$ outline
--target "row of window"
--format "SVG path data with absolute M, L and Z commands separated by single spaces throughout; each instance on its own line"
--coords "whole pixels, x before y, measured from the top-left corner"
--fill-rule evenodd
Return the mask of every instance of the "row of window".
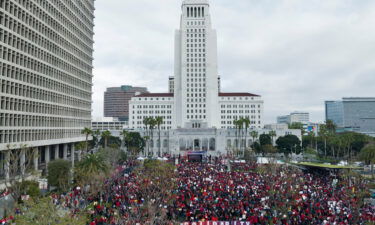
M 43 102 L 32 101 L 28 100 L 15 98 L 11 97 L 1 96 L 0 107 L 1 111 L 5 110 L 27 113 L 35 113 L 47 115 L 51 115 L 71 117 L 82 118 L 91 118 L 91 108 L 83 110 L 81 109 L 72 108 L 69 106 L 61 106 L 54 104 L 50 104 Z
M 73 107 L 77 107 L 81 108 L 90 109 L 91 107 L 91 100 L 83 100 L 76 97 L 72 97 L 52 92 L 38 88 L 32 87 L 25 85 L 17 83 L 4 80 L 0 80 L 0 93 L 8 94 L 10 95 L 28 98 L 39 100 L 46 102 L 51 102 L 66 105 Z
M 21 52 L 13 50 L 4 46 L 0 50 L 0 59 L 10 62 L 19 66 L 44 74 L 49 74 L 49 72 L 56 68 L 61 71 L 63 71 L 67 73 L 72 74 L 86 81 L 91 81 L 91 67 L 89 71 L 83 71 L 79 68 L 74 67 L 70 64 L 63 61 L 56 61 L 50 64 L 43 63 L 40 61 L 35 59 L 35 57 L 31 57 Z
M 187 102 L 206 102 L 206 99 L 204 98 L 192 98 L 194 99 L 187 98 Z
M 92 67 L 90 59 L 85 62 L 73 55 L 62 49 L 58 49 L 57 54 L 53 54 L 49 51 L 40 47 L 36 47 L 34 44 L 29 41 L 24 39 L 13 33 L 9 32 L 5 30 L 0 30 L 0 41 L 19 51 L 45 62 L 56 66 L 57 65 L 63 62 L 67 62 L 76 66 L 76 67 L 86 71 L 86 72 L 90 72 Z
M 187 25 L 190 26 L 196 25 L 194 26 L 198 25 L 200 26 L 201 25 L 205 25 L 205 21 L 187 21 Z
M 38 75 L 18 67 L 13 66 L 0 62 L 0 71 L 2 76 L 19 81 L 30 84 L 45 88 L 50 90 L 55 91 L 90 100 L 91 98 L 91 91 L 92 85 L 79 79 L 73 78 L 69 79 L 72 85 L 69 85 L 55 80 L 48 77 Z M 75 87 L 71 86 L 75 85 Z
M 10 114 L 0 113 L 0 127 L 56 127 L 60 127 L 58 128 L 67 127 L 86 127 L 91 125 L 91 120 L 83 120 L 74 118 L 62 118 L 58 117 L 40 116 L 28 115 L 14 114 Z
M 239 104 L 241 105 L 221 105 L 221 108 L 256 108 L 256 105 L 245 105 Z M 258 105 L 257 104 L 258 108 L 262 107 L 259 105 Z
M 69 29 L 68 29 L 57 21 L 67 21 L 68 15 L 63 15 L 51 5 L 43 7 L 54 11 L 51 12 L 52 16 L 46 13 L 36 4 L 29 0 L 27 11 L 23 9 L 16 4 L 9 0 L 2 0 L 6 2 L 2 4 L 4 9 L 13 16 L 38 32 L 43 34 L 50 33 L 55 31 L 59 31 L 59 35 L 63 38 L 68 40 L 76 45 L 81 47 L 87 49 L 87 53 L 91 51 L 89 46 L 92 45 L 93 41 L 91 37 L 93 31 L 89 29 L 79 29 L 74 25 L 70 24 L 68 25 Z
M 143 101 L 141 100 L 146 101 L 161 101 L 159 100 L 164 101 L 166 100 L 169 101 L 173 100 L 170 98 L 164 99 L 166 98 L 151 98 L 145 97 L 143 98 L 138 98 L 139 101 Z
M 32 141 L 52 140 L 54 139 L 75 138 L 80 137 L 82 136 L 81 131 L 81 129 L 48 129 L 34 130 L 36 129 L 28 130 L 1 130 L 0 128 L 0 143 L 22 143 Z
M 205 33 L 205 29 L 204 28 L 202 29 L 194 28 L 196 29 L 187 29 L 187 33 Z
M 236 113 L 258 113 L 256 112 L 261 113 L 261 112 L 259 109 L 258 111 L 254 110 L 221 110 L 221 113 L 224 114 L 229 113 L 227 114 Z
M 200 59 L 202 58 L 197 58 L 191 59 L 187 58 L 187 59 L 188 64 L 190 62 L 206 62 L 206 59 L 204 58 Z
M 141 108 L 148 108 L 153 109 L 153 108 L 157 109 L 161 108 L 164 109 L 162 108 L 167 108 L 169 109 L 173 107 L 170 105 L 138 105 L 135 107 L 134 104 L 132 108 L 134 108 L 132 109 L 136 108 L 140 109 Z
M 42 9 L 47 13 L 51 15 L 56 19 L 64 26 L 69 26 L 67 25 L 74 26 L 80 26 L 77 28 L 84 30 L 88 33 L 93 30 L 93 21 L 94 17 L 93 13 L 94 9 L 95 9 L 93 5 L 92 0 L 74 1 L 70 1 L 64 0 L 65 1 L 57 0 L 46 1 L 44 0 L 34 0 L 38 6 Z M 31 1 L 29 0 L 14 0 L 25 9 L 31 11 L 30 9 Z M 47 24 L 49 22 L 45 19 L 44 19 Z M 66 14 L 66 17 L 62 16 Z
M 206 115 L 187 115 L 187 119 L 206 119 Z
M 173 112 L 170 110 L 154 110 L 156 111 L 150 110 L 152 111 L 133 111 L 136 112 L 138 114 L 143 114 L 141 113 L 146 114 L 170 114 Z
M 230 124 L 228 125 L 233 124 L 233 121 L 231 120 L 227 120 L 229 121 L 221 121 L 221 124 Z M 261 124 L 261 121 L 258 121 L 250 120 L 250 124 L 254 124 L 253 125 L 257 124 Z M 238 118 L 234 118 L 232 119 L 236 119 Z

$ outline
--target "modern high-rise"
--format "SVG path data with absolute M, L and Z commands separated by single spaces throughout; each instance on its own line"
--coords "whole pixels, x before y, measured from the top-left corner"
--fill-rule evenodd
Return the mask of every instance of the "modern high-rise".
M 288 115 L 278 116 L 277 119 L 277 123 L 281 124 L 282 123 L 290 124 L 294 123 L 298 123 L 307 124 L 310 122 L 309 119 L 309 113 L 307 112 L 300 112 L 296 111 L 294 112 L 293 112 Z
M 129 100 L 137 94 L 148 93 L 147 88 L 143 87 L 133 87 L 129 85 L 124 85 L 120 87 L 114 87 L 108 88 L 104 94 L 104 117 L 112 117 L 116 118 L 121 121 L 128 121 L 129 115 Z
M 30 0 L 0 0 L 0 94 L 1 98 L 0 113 L 0 161 L 8 157 L 10 148 L 16 151 L 23 145 L 37 149 L 39 153 L 34 156 L 34 167 L 38 169 L 38 163 L 47 163 L 50 159 L 74 157 L 74 143 L 85 140 L 85 136 L 81 132 L 82 128 L 91 126 L 92 86 L 94 18 L 94 0 L 44 0 L 40 1 Z M 28 154 L 20 150 L 23 162 Z M 4 163 L 0 169 L 0 173 L 4 172 Z
M 339 131 L 352 131 L 366 134 L 370 135 L 375 136 L 375 98 L 371 97 L 366 98 L 366 97 L 353 97 L 349 98 L 344 98 L 340 101 L 325 101 L 325 114 L 326 120 L 332 120 L 336 125 Z

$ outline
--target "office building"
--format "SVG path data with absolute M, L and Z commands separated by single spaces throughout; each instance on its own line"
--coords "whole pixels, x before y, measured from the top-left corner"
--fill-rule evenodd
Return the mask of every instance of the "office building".
M 332 120 L 336 125 L 339 131 L 352 131 L 366 134 L 370 135 L 375 136 L 375 98 L 371 97 L 352 97 L 348 98 L 344 98 L 340 101 L 325 101 L 325 114 L 326 120 Z
M 148 93 L 147 88 L 143 87 L 133 87 L 129 85 L 124 85 L 120 87 L 113 87 L 107 88 L 104 94 L 104 117 L 111 117 L 116 118 L 121 121 L 128 121 L 129 117 L 129 103 L 130 99 L 136 95 L 137 92 L 139 94 L 144 93 Z
M 278 116 L 277 119 L 277 123 L 284 123 L 288 124 L 297 123 L 307 124 L 310 122 L 309 119 L 309 113 L 307 112 L 299 112 L 295 111 L 297 112 L 293 112 L 288 115 Z
M 47 164 L 51 159 L 62 158 L 74 158 L 74 144 L 81 141 L 85 140 L 85 135 L 80 132 L 85 127 L 91 127 L 93 50 L 94 0 L 66 1 L 26 1 L 0 0 L 0 93 L 1 99 L 0 114 L 0 174 L 4 177 L 9 177 L 9 166 L 8 161 L 11 151 L 20 151 L 20 166 L 31 159 L 36 170 L 41 169 L 41 164 Z M 27 151 L 32 148 L 35 154 L 31 155 Z M 20 146 L 27 146 L 26 150 L 20 150 Z

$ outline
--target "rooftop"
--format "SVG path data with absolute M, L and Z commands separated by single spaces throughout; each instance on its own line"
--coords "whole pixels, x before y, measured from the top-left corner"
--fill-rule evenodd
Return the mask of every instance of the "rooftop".
M 172 93 L 143 93 L 139 95 L 134 96 L 137 97 L 172 97 L 175 95 Z
M 239 93 L 233 92 L 226 92 L 228 93 L 221 92 L 220 94 L 219 92 L 219 97 L 260 97 L 260 96 L 255 94 L 244 92 L 237 92 Z
M 220 94 L 219 92 L 219 97 L 260 97 L 260 95 L 252 94 L 253 93 L 241 92 L 221 92 Z M 174 97 L 174 94 L 172 93 L 144 93 L 140 94 L 135 96 L 136 97 Z

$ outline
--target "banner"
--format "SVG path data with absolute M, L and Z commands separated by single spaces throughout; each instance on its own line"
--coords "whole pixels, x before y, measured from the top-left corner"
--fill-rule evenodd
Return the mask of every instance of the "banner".
M 180 223 L 180 225 L 252 225 L 250 221 L 218 221 L 206 221 L 204 222 L 188 222 Z

